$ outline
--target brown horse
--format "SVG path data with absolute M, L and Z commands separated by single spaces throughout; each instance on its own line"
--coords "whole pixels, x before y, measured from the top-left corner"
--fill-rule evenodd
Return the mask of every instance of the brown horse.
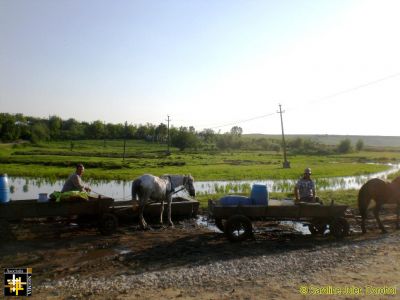
M 397 219 L 396 228 L 399 229 L 400 201 L 400 176 L 389 183 L 377 178 L 372 179 L 366 182 L 361 188 L 358 194 L 358 205 L 359 209 L 362 219 L 361 228 L 363 233 L 366 233 L 365 221 L 367 217 L 367 211 L 369 204 L 372 199 L 374 200 L 376 205 L 373 210 L 374 215 L 377 221 L 378 225 L 382 232 L 383 233 L 387 233 L 386 232 L 379 217 L 379 213 L 384 203 L 397 203 Z

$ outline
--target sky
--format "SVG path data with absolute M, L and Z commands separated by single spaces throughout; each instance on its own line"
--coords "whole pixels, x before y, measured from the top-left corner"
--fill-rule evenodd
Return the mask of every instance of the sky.
M 173 126 L 193 126 L 199 131 L 208 127 L 217 132 L 227 132 L 234 126 L 241 126 L 244 133 L 280 134 L 281 126 L 278 111 L 282 104 L 285 134 L 300 134 L 386 135 L 399 137 L 400 79 L 400 1 L 394 0 L 275 0 L 153 0 L 149 1 L 121 0 L 0 0 L 0 111 L 46 118 L 53 115 L 89 122 L 99 120 L 112 123 L 151 124 L 165 123 L 169 115 Z

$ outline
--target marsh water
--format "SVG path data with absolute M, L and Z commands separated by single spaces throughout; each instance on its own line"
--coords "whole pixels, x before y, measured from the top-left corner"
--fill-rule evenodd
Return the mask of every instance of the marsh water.
M 223 193 L 236 193 L 240 192 L 249 193 L 253 184 L 265 184 L 270 192 L 288 192 L 292 191 L 298 179 L 283 179 L 273 180 L 267 179 L 265 180 L 220 181 L 196 181 L 195 184 L 196 193 L 213 194 L 218 192 Z M 50 194 L 54 191 L 60 191 L 65 180 L 54 180 L 42 178 L 33 178 L 9 177 L 8 179 L 12 200 L 27 199 L 34 199 L 38 198 L 39 193 L 46 193 Z M 387 176 L 400 170 L 400 164 L 392 164 L 387 171 L 365 175 L 340 177 L 320 178 L 315 179 L 317 190 L 357 189 L 370 178 L 376 177 L 386 179 Z M 91 187 L 93 192 L 99 194 L 108 196 L 118 200 L 127 200 L 131 198 L 131 181 L 106 180 L 92 180 L 86 183 Z

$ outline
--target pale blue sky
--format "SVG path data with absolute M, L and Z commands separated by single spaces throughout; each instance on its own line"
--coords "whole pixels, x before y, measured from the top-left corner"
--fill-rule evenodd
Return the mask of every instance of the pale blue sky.
M 322 0 L 244 1 L 192 0 L 180 1 L 156 0 L 152 1 L 48 0 L 0 0 L 0 98 L 1 112 L 18 113 L 41 117 L 52 115 L 84 121 L 102 120 L 107 122 L 154 123 L 164 122 L 169 114 L 175 126 L 193 126 L 198 130 L 212 127 L 223 132 L 235 125 L 241 126 L 246 133 L 280 133 L 280 123 L 278 114 L 242 123 L 235 122 L 276 112 L 280 102 L 285 110 L 285 133 L 399 135 L 397 122 L 400 105 L 400 2 L 395 0 L 326 1 Z M 330 98 L 326 97 L 382 78 L 388 79 Z

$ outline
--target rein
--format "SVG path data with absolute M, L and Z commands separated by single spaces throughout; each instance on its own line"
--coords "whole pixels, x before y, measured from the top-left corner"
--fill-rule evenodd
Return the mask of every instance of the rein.
M 167 196 L 175 194 L 185 189 L 185 179 L 184 177 L 183 184 L 183 185 L 181 189 L 175 191 L 175 187 L 173 187 L 172 182 L 171 176 L 168 175 L 169 180 L 171 185 L 171 190 L 168 194 L 167 192 Z
M 181 189 L 174 191 L 176 190 L 174 190 L 169 193 L 168 194 L 168 195 L 172 195 L 177 193 L 185 189 L 185 187 L 182 187 Z

